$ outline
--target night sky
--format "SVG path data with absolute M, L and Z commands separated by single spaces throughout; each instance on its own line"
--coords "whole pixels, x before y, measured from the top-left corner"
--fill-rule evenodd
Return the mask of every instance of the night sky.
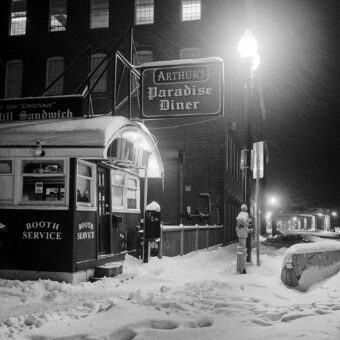
M 339 88 L 340 74 L 340 0 L 260 0 L 255 2 L 256 6 L 257 29 L 256 33 L 261 56 L 261 64 L 257 75 L 262 84 L 266 108 L 265 134 L 269 145 L 269 159 L 267 179 L 268 192 L 280 196 L 285 200 L 299 199 L 319 205 L 340 209 L 340 118 L 340 92 Z

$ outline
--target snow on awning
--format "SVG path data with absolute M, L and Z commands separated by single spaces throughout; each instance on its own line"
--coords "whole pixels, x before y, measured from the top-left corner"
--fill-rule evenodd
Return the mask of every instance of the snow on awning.
M 5 123 L 0 125 L 0 157 L 30 157 L 34 156 L 33 148 L 39 140 L 45 152 L 45 157 L 73 157 L 91 159 L 99 159 L 106 160 L 109 158 L 108 151 L 113 142 L 117 139 L 121 139 L 128 140 L 130 144 L 142 148 L 150 154 L 150 160 L 157 163 L 157 174 L 154 176 L 159 177 L 163 171 L 163 166 L 159 152 L 153 137 L 144 124 L 132 121 L 122 116 L 100 116 L 92 118 L 84 118 L 64 120 L 51 120 L 28 122 L 17 122 Z

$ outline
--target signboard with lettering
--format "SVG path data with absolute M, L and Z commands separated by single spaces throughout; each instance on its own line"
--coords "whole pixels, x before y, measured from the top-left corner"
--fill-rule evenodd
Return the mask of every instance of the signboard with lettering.
M 196 116 L 209 115 L 223 115 L 223 61 L 219 58 L 205 58 L 201 59 L 148 63 L 141 66 L 141 113 L 144 118 L 154 119 L 164 117 Z
M 68 96 L 38 97 L 7 99 L 0 100 L 0 122 L 19 121 L 35 121 L 57 119 L 71 119 L 75 117 L 80 117 L 84 116 L 83 109 L 83 95 L 70 95 Z

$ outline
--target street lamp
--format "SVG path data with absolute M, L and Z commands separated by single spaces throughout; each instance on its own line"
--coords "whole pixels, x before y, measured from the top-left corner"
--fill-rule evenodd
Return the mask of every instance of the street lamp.
M 244 112 L 244 146 L 245 150 L 244 153 L 243 186 L 243 201 L 248 207 L 250 209 L 250 183 L 251 178 L 250 173 L 250 158 L 252 146 L 251 143 L 251 121 L 250 116 L 252 91 L 254 86 L 255 71 L 259 65 L 260 60 L 258 52 L 258 45 L 256 40 L 248 29 L 239 41 L 238 48 L 241 57 L 245 68 L 244 87 L 245 91 Z M 251 235 L 247 239 L 247 261 L 251 261 Z

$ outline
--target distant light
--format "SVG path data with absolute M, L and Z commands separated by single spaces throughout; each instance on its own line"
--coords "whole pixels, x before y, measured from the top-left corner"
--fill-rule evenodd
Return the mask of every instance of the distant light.
M 337 212 L 332 211 L 334 212 L 331 213 L 333 217 L 337 216 Z
M 318 217 L 319 215 L 321 218 L 322 214 L 323 213 L 318 213 Z

